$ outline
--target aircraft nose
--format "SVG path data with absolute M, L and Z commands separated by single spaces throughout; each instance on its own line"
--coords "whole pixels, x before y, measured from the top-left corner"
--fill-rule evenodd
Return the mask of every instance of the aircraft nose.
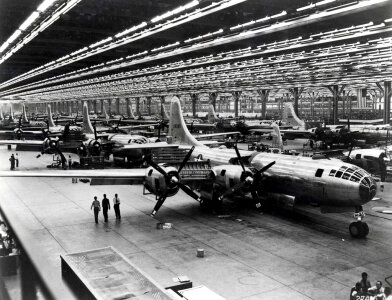
M 363 178 L 359 186 L 359 192 L 360 198 L 363 203 L 367 203 L 368 202 L 375 197 L 377 191 L 377 187 L 375 182 L 373 178 L 366 176 L 368 177 Z

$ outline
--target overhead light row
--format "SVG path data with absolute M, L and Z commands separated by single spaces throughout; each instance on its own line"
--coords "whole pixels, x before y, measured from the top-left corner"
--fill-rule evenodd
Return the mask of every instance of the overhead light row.
M 325 43 L 334 42 L 333 38 L 322 40 L 330 31 L 324 33 L 320 33 L 312 36 L 319 38 L 321 40 L 318 41 L 312 38 L 306 39 L 299 37 L 288 40 L 259 45 L 256 49 L 252 49 L 249 47 L 242 49 L 220 53 L 215 56 L 211 55 L 188 60 L 184 62 L 176 62 L 168 65 L 169 68 L 178 67 L 185 67 L 188 65 L 194 65 L 211 62 L 218 62 L 222 60 L 233 58 L 241 58 L 241 56 L 252 56 L 270 53 L 286 48 L 289 49 L 293 49 L 305 46 L 312 46 Z M 41 83 L 52 83 L 60 79 L 67 80 L 74 78 L 77 76 L 85 76 L 95 74 L 102 71 L 108 71 L 108 68 L 103 63 L 101 64 L 64 74 L 40 81 L 41 82 L 26 85 L 26 87 L 31 87 L 39 85 Z M 125 61 L 121 63 L 121 67 L 128 66 L 132 64 L 140 64 L 140 59 L 133 62 L 134 63 Z M 149 52 L 145 51 L 134 55 L 126 57 L 126 59 L 131 59 L 141 55 L 145 55 Z M 347 38 L 355 38 L 356 36 L 351 31 L 347 31 Z M 373 33 L 370 31 L 362 31 L 359 36 L 364 36 Z M 361 25 L 356 26 L 358 27 L 365 28 L 367 26 L 373 25 L 373 22 Z M 153 68 L 148 68 L 145 72 L 152 72 Z M 117 67 L 113 65 L 109 69 L 112 70 Z M 14 88 L 9 91 L 21 89 L 19 88 Z M 68 76 L 72 74 L 76 74 L 73 76 Z M 141 58 L 145 60 L 147 58 Z
M 59 18 L 61 15 L 66 13 L 78 3 L 82 0 L 70 0 L 65 3 L 57 8 L 48 18 L 46 15 L 46 11 L 57 6 L 55 5 L 61 1 L 57 0 L 44 0 L 37 8 L 20 26 L 9 38 L 9 39 L 0 46 L 0 53 L 4 52 L 8 48 L 13 47 L 6 53 L 0 57 L 0 65 L 4 62 L 21 48 L 35 38 L 39 33 L 43 31 Z M 42 22 L 28 32 L 26 31 L 38 22 Z M 14 42 L 20 39 L 20 41 L 16 44 Z M 15 46 L 12 47 L 13 43 Z

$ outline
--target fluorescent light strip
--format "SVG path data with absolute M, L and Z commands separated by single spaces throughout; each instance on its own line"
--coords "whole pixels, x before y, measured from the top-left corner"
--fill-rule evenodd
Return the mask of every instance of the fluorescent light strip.
M 193 65 L 197 64 L 201 64 L 196 61 L 206 60 L 211 59 L 213 55 L 210 55 L 210 56 L 198 58 L 193 60 L 189 60 L 189 63 Z M 27 85 L 26 84 L 27 89 L 28 87 L 35 87 L 41 85 L 42 85 L 42 83 L 53 83 L 50 78 L 45 80 L 41 81 L 41 84 L 39 84 L 40 82 Z M 271 53 L 276 50 L 270 51 L 272 50 L 267 50 L 267 51 L 256 53 L 253 50 L 252 53 L 244 54 L 245 56 L 256 55 Z M 241 51 L 239 50 L 235 51 L 233 51 L 226 53 L 218 54 L 221 58 L 223 54 L 227 56 L 223 59 L 225 60 L 230 59 L 229 57 L 233 56 L 230 54 L 236 53 Z M 79 74 L 76 76 L 80 76 L 84 75 L 85 76 L 94 74 L 98 72 L 100 70 L 93 70 L 95 71 L 90 71 L 85 74 Z M 330 40 L 326 41 L 320 41 L 312 43 L 311 45 L 333 42 L 335 40 Z M 297 47 L 302 47 L 308 45 L 303 45 L 297 44 L 296 47 L 288 47 L 289 49 L 293 49 Z M 67 78 L 66 74 L 61 76 L 65 80 L 69 80 L 73 78 L 71 77 Z M 12 91 L 23 89 L 26 89 L 26 88 L 20 87 L 16 88 L 9 90 Z M 364 32 L 359 36 L 365 36 L 374 33 L 368 33 Z M 150 72 L 158 68 L 148 68 L 147 72 Z M 391 42 L 391 38 L 387 39 L 385 39 L 385 42 Z M 318 50 L 312 50 L 311 53 L 313 53 L 316 51 L 320 51 L 320 49 Z M 305 40 L 302 40 L 302 42 L 308 42 L 309 39 Z M 298 40 L 301 38 L 299 37 L 300 38 L 292 39 L 293 41 Z M 213 57 L 215 63 L 217 57 Z M 209 63 L 207 62 L 201 62 L 202 64 L 205 63 Z M 75 70 L 74 72 L 68 73 L 68 74 L 75 73 Z M 57 76 L 52 78 L 53 80 L 53 78 L 60 77 L 60 76 Z M 354 34 L 351 38 L 355 38 Z M 355 44 L 350 44 L 346 46 L 353 45 Z M 185 64 L 182 68 L 187 66 Z M 246 49 L 251 50 L 248 48 L 243 49 L 246 50 Z M 260 47 L 261 46 L 257 47 L 259 49 Z M 272 43 L 270 44 L 274 44 L 276 43 Z M 144 53 L 140 53 L 138 54 L 142 54 Z M 92 67 L 96 67 L 98 66 L 94 66 Z M 78 70 L 78 72 L 80 71 L 82 70 Z M 265 49 L 265 44 L 264 47 Z
M 223 0 L 219 2 L 214 2 L 208 6 L 204 7 L 193 14 L 188 15 L 182 19 L 172 23 L 166 21 L 166 24 L 157 25 L 151 30 L 146 30 L 141 33 L 135 33 L 134 35 L 119 43 L 115 41 L 109 45 L 105 45 L 105 49 L 96 48 L 95 52 L 92 51 L 82 56 L 77 58 L 73 58 L 67 63 L 52 67 L 48 69 L 43 72 L 35 72 L 39 69 L 37 68 L 29 71 L 23 74 L 13 78 L 1 84 L 0 83 L 0 88 L 2 88 L 23 80 L 36 76 L 55 69 L 59 67 L 85 58 L 121 46 L 154 34 L 165 30 L 199 18 L 213 13 L 243 2 L 248 0 Z M 73 1 L 82 1 L 80 0 L 70 0 Z
M 31 31 L 28 35 L 23 38 L 21 44 L 18 45 L 13 52 L 10 50 L 0 58 L 0 64 L 2 63 L 23 46 L 25 45 L 38 35 L 38 33 L 44 30 L 55 21 L 59 18 L 61 14 L 64 14 L 82 0 L 68 0 L 68 2 L 57 10 L 54 14 L 47 18 L 45 17 L 45 21 Z M 40 14 L 47 10 L 51 6 L 48 6 L 51 0 L 47 0 L 42 2 L 40 6 L 36 9 L 41 11 L 34 11 L 21 25 L 18 30 L 23 32 L 39 19 Z M 0 53 L 7 49 L 11 44 L 6 42 L 0 48 Z M 52 1 L 51 5 L 54 5 L 55 1 Z M 46 3 L 46 1 L 50 1 Z

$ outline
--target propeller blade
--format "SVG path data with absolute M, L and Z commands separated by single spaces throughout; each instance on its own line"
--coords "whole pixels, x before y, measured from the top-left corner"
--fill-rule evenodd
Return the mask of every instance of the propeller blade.
M 184 184 L 180 182 L 177 182 L 178 186 L 188 195 L 198 201 L 200 201 L 200 198 L 191 188 Z
M 252 188 L 251 191 L 252 199 L 254 200 L 256 208 L 260 208 L 261 207 L 261 203 L 258 196 L 256 191 Z
M 156 205 L 155 205 L 153 210 L 150 215 L 153 217 L 154 217 L 160 208 L 163 204 L 167 197 L 166 193 L 165 193 L 159 197 L 157 202 Z
M 237 147 L 237 145 L 232 146 L 234 147 L 236 154 L 237 154 L 238 160 L 244 172 L 246 171 L 242 161 L 242 158 Z
M 267 170 L 277 162 L 275 161 L 274 161 L 270 163 L 259 170 L 256 172 L 260 174 L 261 173 L 265 172 Z
M 191 155 L 194 150 L 195 146 L 193 146 L 187 154 L 181 164 L 178 170 L 178 173 L 180 173 L 183 168 L 186 164 L 191 156 Z
M 95 123 L 93 127 L 94 133 L 94 137 L 96 141 L 97 139 L 97 133 Z
M 145 156 L 144 159 L 150 166 L 166 177 L 168 177 L 168 174 L 157 164 L 152 160 L 151 161 L 151 156 Z

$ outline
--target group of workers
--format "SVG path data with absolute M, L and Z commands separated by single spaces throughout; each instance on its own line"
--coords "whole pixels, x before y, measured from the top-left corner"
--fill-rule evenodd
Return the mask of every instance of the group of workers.
M 350 296 L 350 300 L 364 299 L 381 300 L 392 300 L 392 292 L 391 287 L 387 286 L 384 288 L 381 281 L 377 281 L 375 286 L 371 286 L 370 282 L 368 278 L 368 274 L 365 272 L 363 272 L 361 277 L 362 277 L 360 281 L 356 283 L 354 287 L 351 289 Z
M 19 160 L 18 153 L 14 154 L 16 155 L 12 154 L 9 160 L 10 162 L 10 170 L 15 170 L 15 166 L 17 169 L 19 166 Z
M 107 199 L 106 194 L 103 194 L 102 205 L 103 214 L 105 222 L 108 222 L 108 210 L 110 210 L 110 202 L 108 198 Z M 90 209 L 94 209 L 94 213 L 95 223 L 98 224 L 98 218 L 99 212 L 101 209 L 101 203 L 97 200 L 97 196 L 95 196 Z M 120 220 L 121 219 L 120 208 L 120 199 L 116 193 L 113 199 L 113 207 L 115 212 L 116 218 Z

